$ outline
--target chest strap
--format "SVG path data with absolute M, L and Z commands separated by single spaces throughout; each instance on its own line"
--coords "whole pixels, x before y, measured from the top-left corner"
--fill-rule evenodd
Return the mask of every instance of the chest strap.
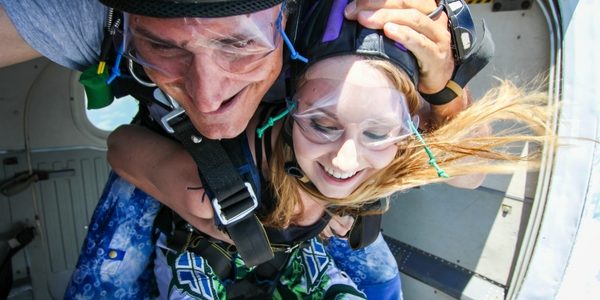
M 174 122 L 169 122 L 175 136 L 192 156 L 199 168 L 199 173 L 205 190 L 211 201 L 217 225 L 226 230 L 234 242 L 238 252 L 248 267 L 257 265 L 272 259 L 274 255 L 262 224 L 255 215 L 255 210 L 258 205 L 258 200 L 250 183 L 243 181 L 220 142 L 202 137 L 193 126 L 190 120 L 184 114 Z

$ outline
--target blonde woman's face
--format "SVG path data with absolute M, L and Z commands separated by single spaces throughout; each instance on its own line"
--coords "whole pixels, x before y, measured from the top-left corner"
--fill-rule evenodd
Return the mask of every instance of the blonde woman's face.
M 379 170 L 391 163 L 398 149 L 395 142 L 407 136 L 405 120 L 410 117 L 405 105 L 398 105 L 405 100 L 384 74 L 356 56 L 345 56 L 327 59 L 316 64 L 307 71 L 305 84 L 300 87 L 296 95 L 299 107 L 294 115 L 293 137 L 294 149 L 297 161 L 305 174 L 323 195 L 332 198 L 343 198 L 348 196 L 362 183 Z

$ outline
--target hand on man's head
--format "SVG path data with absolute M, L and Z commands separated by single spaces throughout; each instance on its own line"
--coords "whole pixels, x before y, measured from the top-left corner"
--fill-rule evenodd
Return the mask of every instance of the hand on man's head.
M 345 14 L 348 19 L 356 20 L 364 26 L 373 29 L 383 29 L 386 36 L 405 46 L 417 57 L 420 69 L 419 91 L 428 94 L 435 93 L 443 89 L 452 75 L 454 67 L 454 60 L 451 45 L 451 35 L 448 29 L 448 16 L 443 12 L 433 19 L 426 16 L 436 9 L 437 5 L 435 0 L 424 1 L 420 0 L 354 0 L 346 7 Z

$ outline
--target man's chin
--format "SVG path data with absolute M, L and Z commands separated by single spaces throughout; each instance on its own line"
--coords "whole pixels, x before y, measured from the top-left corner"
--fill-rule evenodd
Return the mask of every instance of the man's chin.
M 195 126 L 198 131 L 206 138 L 215 140 L 224 139 L 228 139 L 233 138 L 237 136 L 242 133 L 245 129 L 245 127 L 237 126 L 242 128 L 236 128 L 230 124 L 219 124 L 217 125 L 205 125 Z

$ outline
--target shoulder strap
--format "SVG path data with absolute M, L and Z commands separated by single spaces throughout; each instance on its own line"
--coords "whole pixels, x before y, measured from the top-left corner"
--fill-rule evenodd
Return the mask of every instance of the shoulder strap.
M 381 207 L 381 200 L 380 200 L 360 210 L 363 213 L 357 217 L 348 236 L 348 242 L 352 249 L 358 249 L 366 247 L 375 241 L 381 228 L 382 214 L 378 213 L 372 214 L 363 214 L 366 212 L 373 210 L 379 210 Z
M 254 266 L 269 260 L 274 256 L 264 229 L 254 212 L 258 205 L 258 200 L 250 183 L 244 182 L 219 141 L 207 139 L 200 135 L 186 116 L 177 122 L 169 124 L 174 131 L 174 135 L 184 146 L 194 159 L 198 166 L 201 179 L 204 187 L 211 200 L 215 215 L 215 219 L 219 225 L 225 228 L 234 242 L 239 254 L 248 266 Z

